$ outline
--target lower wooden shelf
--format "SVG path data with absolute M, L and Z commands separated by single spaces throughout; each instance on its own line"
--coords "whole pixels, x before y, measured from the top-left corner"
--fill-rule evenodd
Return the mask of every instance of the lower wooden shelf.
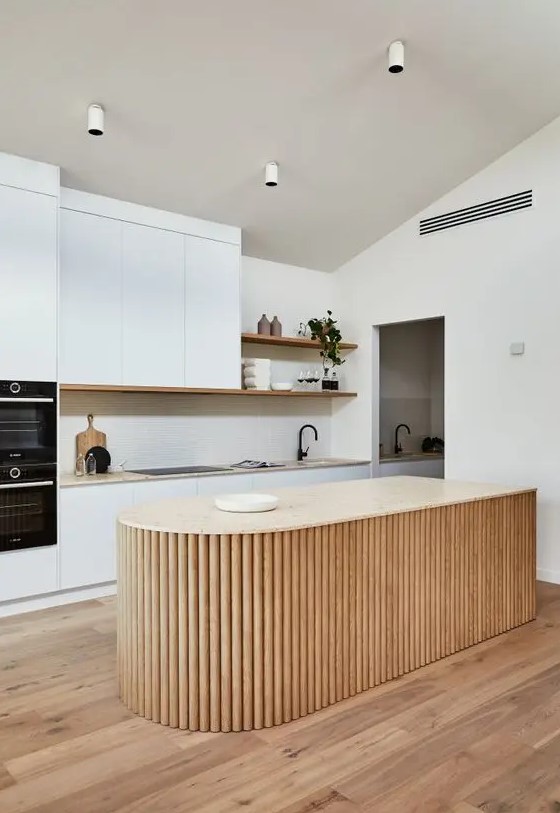
M 61 391 L 86 392 L 119 392 L 174 393 L 189 395 L 215 395 L 265 397 L 277 397 L 316 398 L 320 399 L 357 397 L 357 392 L 331 391 L 295 391 L 289 392 L 283 391 L 261 390 L 228 389 L 174 387 L 95 384 L 75 384 L 63 383 L 59 385 Z

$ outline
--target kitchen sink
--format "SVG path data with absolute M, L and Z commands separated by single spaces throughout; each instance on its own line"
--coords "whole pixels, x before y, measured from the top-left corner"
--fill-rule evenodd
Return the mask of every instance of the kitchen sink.
M 231 467 L 224 467 L 197 465 L 192 465 L 190 466 L 185 466 L 162 468 L 149 468 L 133 470 L 129 470 L 133 473 L 152 476 L 166 476 L 184 474 L 209 473 L 214 472 L 223 472 L 232 471 Z

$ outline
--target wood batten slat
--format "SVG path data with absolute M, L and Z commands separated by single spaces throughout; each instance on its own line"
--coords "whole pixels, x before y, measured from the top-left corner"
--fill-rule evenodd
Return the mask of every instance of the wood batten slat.
M 178 540 L 178 672 L 179 709 L 178 722 L 178 727 L 183 730 L 188 729 L 189 723 L 189 703 L 188 643 L 189 639 L 188 630 L 188 535 L 180 534 Z
M 179 727 L 179 667 L 178 658 L 179 654 L 178 635 L 179 606 L 178 597 L 178 534 L 168 534 L 168 560 L 169 632 L 169 726 L 175 728 Z
M 220 687 L 220 731 L 227 732 L 232 731 L 232 606 L 231 589 L 232 585 L 231 564 L 231 540 L 229 536 L 219 536 L 220 554 Z
M 243 631 L 242 627 L 243 611 L 242 564 L 242 537 L 238 535 L 231 535 L 231 621 L 232 631 L 231 635 L 232 645 L 232 731 L 239 731 L 243 730 Z
M 275 690 L 274 657 L 274 589 L 273 585 L 274 573 L 273 546 L 273 534 L 266 533 L 263 540 L 263 572 L 264 594 L 263 629 L 264 641 L 263 645 L 264 657 L 263 677 L 264 683 L 264 726 L 268 728 L 274 725 L 274 695 Z
M 195 534 L 188 534 L 188 576 L 187 580 L 188 586 L 187 590 L 188 594 L 187 600 L 188 612 L 188 671 L 189 693 L 189 730 L 198 731 L 201 723 L 199 714 L 200 704 L 199 669 L 199 611 L 198 538 Z
M 274 533 L 237 536 L 178 535 L 118 526 L 118 645 L 119 693 L 126 705 L 141 716 L 181 729 L 228 732 L 268 727 L 299 718 L 535 618 L 535 494 L 531 492 L 314 528 Z

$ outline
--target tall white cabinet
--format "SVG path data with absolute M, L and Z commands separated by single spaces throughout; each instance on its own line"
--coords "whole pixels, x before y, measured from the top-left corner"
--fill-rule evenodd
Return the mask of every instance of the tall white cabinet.
M 216 226 L 170 214 L 66 190 L 60 220 L 60 381 L 66 383 L 208 388 L 236 388 L 240 386 L 240 230 Z M 208 232 L 203 234 L 187 233 L 186 228 Z
M 123 295 L 122 338 L 123 384 L 144 386 L 184 386 L 184 331 L 185 327 L 184 298 L 185 279 L 184 268 L 184 236 L 175 232 L 124 222 L 122 226 L 122 255 Z
M 240 250 L 239 246 L 203 238 L 191 237 L 185 239 L 185 386 L 208 388 L 238 388 L 240 384 L 241 341 L 240 308 Z
M 2 317 L 0 321 L 0 379 L 56 381 L 57 367 L 56 337 L 57 333 L 57 224 L 58 200 L 56 193 L 58 172 L 52 166 L 52 193 L 2 184 L 4 177 L 0 160 L 0 289 L 2 293 Z M 33 185 L 33 171 L 11 177 L 7 180 Z M 16 163 L 24 159 L 13 158 Z M 44 165 L 38 165 L 40 173 Z
M 121 223 L 112 219 L 72 210 L 60 209 L 60 294 L 59 337 L 60 381 L 85 384 L 83 379 L 86 375 L 88 384 L 120 384 L 122 380 L 122 356 L 121 352 L 122 328 Z

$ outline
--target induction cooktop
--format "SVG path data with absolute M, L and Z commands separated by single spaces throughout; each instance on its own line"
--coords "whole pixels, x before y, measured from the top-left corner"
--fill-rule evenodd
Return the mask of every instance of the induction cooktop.
M 152 476 L 161 476 L 181 474 L 189 474 L 228 471 L 232 469 L 228 467 L 222 467 L 198 465 L 192 465 L 190 466 L 185 466 L 162 468 L 147 468 L 143 469 L 129 470 L 131 473 L 135 473 Z

